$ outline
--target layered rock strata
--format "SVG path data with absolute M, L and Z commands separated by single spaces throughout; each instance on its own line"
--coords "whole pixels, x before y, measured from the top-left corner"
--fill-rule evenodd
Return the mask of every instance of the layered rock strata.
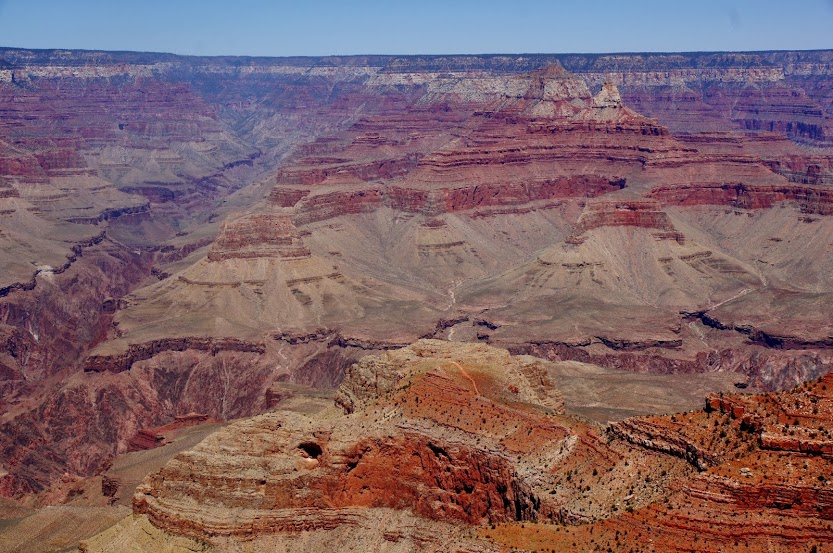
M 833 242 L 829 205 L 830 52 L 644 55 L 306 58 L 280 59 L 182 58 L 168 55 L 2 49 L 0 94 L 7 109 L 0 124 L 0 243 L 9 325 L 3 329 L 2 388 L 10 443 L 55 443 L 68 418 L 100 420 L 101 411 L 78 390 L 118 390 L 126 400 L 111 410 L 91 454 L 74 465 L 58 454 L 37 460 L 38 447 L 9 446 L 11 493 L 39 490 L 66 471 L 90 475 L 142 428 L 158 426 L 191 409 L 222 418 L 260 413 L 278 403 L 283 382 L 335 387 L 347 366 L 363 354 L 409 343 L 422 336 L 484 341 L 557 359 L 577 359 L 634 371 L 673 372 L 734 371 L 749 383 L 776 390 L 818 376 L 833 367 L 829 344 L 829 313 L 811 307 L 824 304 L 833 268 L 818 250 Z M 101 279 L 75 284 L 103 292 L 90 301 L 45 301 L 42 282 L 72 276 L 80 262 L 60 273 L 73 249 L 104 232 L 124 260 L 141 251 L 127 285 L 108 262 L 87 257 Z M 28 319 L 17 297 L 31 292 L 27 305 L 50 305 L 95 332 L 48 332 Z M 79 406 L 72 418 L 56 407 L 69 398 Z M 61 387 L 42 379 L 61 374 Z
M 606 519 L 585 526 L 559 527 L 505 525 L 496 531 L 484 530 L 480 534 L 491 537 L 496 544 L 520 546 L 526 548 L 580 546 L 589 550 L 624 549 L 638 547 L 647 542 L 664 551 L 756 551 L 774 548 L 820 550 L 832 540 L 833 498 L 829 492 L 831 409 L 829 404 L 833 390 L 833 378 L 827 377 L 784 393 L 760 395 L 725 394 L 708 396 L 704 411 L 645 419 L 627 420 L 610 428 L 613 435 L 646 448 L 685 458 L 698 466 L 700 472 L 671 484 L 676 491 L 662 504 L 654 504 L 642 509 L 630 509 L 624 514 L 611 513 Z
M 636 450 L 625 447 L 611 450 L 593 429 L 563 416 L 562 398 L 549 379 L 550 363 L 529 357 L 511 357 L 505 350 L 425 339 L 405 348 L 362 360 L 350 368 L 335 400 L 348 414 L 320 419 L 284 412 L 271 413 L 235 424 L 212 436 L 188 453 L 180 454 L 157 474 L 148 478 L 134 496 L 134 511 L 167 532 L 205 541 L 223 549 L 242 539 L 290 545 L 300 531 L 319 537 L 342 527 L 355 527 L 361 533 L 368 518 L 389 508 L 409 512 L 428 524 L 461 523 L 451 537 L 466 536 L 465 525 L 491 524 L 504 521 L 570 520 L 578 516 L 579 503 L 570 483 L 557 492 L 545 493 L 569 472 L 578 476 L 598 466 L 616 465 Z M 657 470 L 649 456 L 632 462 Z M 394 525 L 388 532 L 404 536 L 408 528 Z M 357 519 L 357 506 L 369 509 Z

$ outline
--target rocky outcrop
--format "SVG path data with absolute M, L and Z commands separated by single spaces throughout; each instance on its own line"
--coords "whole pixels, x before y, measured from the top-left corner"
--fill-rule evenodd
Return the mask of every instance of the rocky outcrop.
M 563 413 L 563 401 L 551 382 L 546 370 L 546 362 L 527 356 L 512 357 L 508 351 L 484 345 L 471 344 L 464 346 L 451 344 L 435 340 L 423 340 L 405 348 L 392 351 L 376 357 L 368 357 L 350 367 L 334 401 L 348 413 L 367 408 L 371 402 L 392 392 L 413 370 L 410 364 L 423 358 L 454 360 L 477 354 L 481 363 L 504 367 L 504 372 L 500 377 L 519 381 L 513 386 L 520 398 Z
M 833 160 L 825 156 L 801 155 L 790 155 L 770 158 L 763 160 L 772 171 L 784 176 L 791 182 L 810 185 L 833 185 Z
M 297 206 L 298 214 L 293 218 L 296 224 L 301 225 L 332 218 L 342 215 L 352 215 L 371 212 L 381 207 L 384 195 L 381 189 L 374 188 L 350 191 L 322 193 L 305 197 Z
M 569 198 L 584 198 L 597 196 L 624 188 L 626 180 L 619 178 L 606 178 L 593 175 L 578 175 L 569 177 L 525 183 L 464 186 L 428 190 L 422 189 L 409 189 L 396 186 L 306 195 L 296 203 L 297 213 L 294 217 L 295 222 L 301 225 L 347 215 L 371 212 L 383 207 L 390 207 L 398 211 L 434 216 L 446 213 L 467 212 L 482 209 L 484 213 L 494 212 L 495 208 L 523 206 L 535 207 L 537 202 Z M 274 197 L 282 187 L 276 186 L 273 192 Z
M 758 346 L 742 348 L 728 347 L 709 352 L 699 352 L 689 357 L 669 356 L 654 348 L 681 349 L 685 344 L 674 340 L 668 341 L 636 342 L 622 351 L 600 350 L 591 346 L 598 343 L 615 345 L 615 340 L 588 339 L 572 341 L 546 341 L 532 340 L 524 344 L 509 345 L 509 350 L 517 354 L 528 354 L 556 361 L 569 359 L 621 370 L 667 374 L 695 373 L 722 369 L 743 375 L 755 386 L 772 391 L 785 389 L 805 381 L 815 379 L 833 369 L 833 359 L 826 349 L 781 349 Z
M 276 257 L 288 259 L 306 258 L 310 256 L 309 250 L 305 247 L 299 234 L 289 217 L 270 214 L 249 216 L 224 224 L 219 236 L 207 255 L 209 261 L 219 261 L 229 259 Z
M 130 440 L 128 444 L 128 451 L 138 451 L 156 448 L 165 444 L 166 435 L 182 428 L 219 421 L 210 417 L 206 414 L 190 413 L 186 415 L 179 415 L 174 418 L 173 422 L 160 426 L 140 429 Z
M 797 203 L 802 212 L 829 215 L 833 214 L 833 192 L 824 187 L 797 186 L 793 185 L 771 186 L 759 186 L 740 183 L 704 183 L 670 187 L 657 187 L 650 192 L 650 196 L 662 203 L 669 205 L 691 206 L 696 205 L 723 205 L 745 209 L 768 209 L 782 202 L 792 202 Z
M 330 179 L 354 179 L 361 182 L 367 182 L 391 179 L 406 174 L 416 166 L 419 160 L 417 155 L 410 155 L 401 159 L 387 159 L 357 164 L 334 165 L 330 167 L 322 166 L 322 159 L 308 160 L 315 163 L 315 168 L 298 168 L 284 170 L 278 173 L 277 178 L 278 185 L 318 185 Z
M 814 482 L 777 483 L 755 482 L 755 485 L 743 485 L 744 480 L 751 478 L 752 468 L 739 473 L 737 479 L 704 475 L 692 480 L 685 488 L 686 495 L 696 498 L 726 504 L 729 509 L 747 510 L 758 509 L 789 509 L 801 515 L 829 520 L 833 518 L 833 491 L 819 485 L 819 479 Z
M 128 447 L 128 451 L 137 451 L 151 449 L 158 447 L 164 443 L 164 436 L 156 432 L 152 429 L 140 429 L 130 441 Z
M 630 419 L 610 427 L 609 433 L 613 436 L 665 454 L 684 457 L 695 448 L 716 455 L 707 463 L 698 464 L 701 471 L 668 485 L 675 490 L 660 503 L 637 509 L 628 508 L 624 514 L 613 512 L 603 520 L 555 530 L 542 526 L 531 528 L 510 524 L 495 531 L 483 530 L 498 544 L 518 547 L 525 543 L 534 543 L 540 548 L 630 549 L 651 542 L 656 549 L 671 551 L 701 550 L 710 551 L 739 551 L 764 550 L 771 547 L 817 549 L 831 540 L 830 520 L 833 516 L 833 495 L 830 491 L 830 454 L 828 449 L 798 447 L 808 432 L 814 432 L 817 444 L 829 436 L 833 412 L 830 402 L 831 377 L 826 377 L 788 392 L 761 395 L 743 394 L 709 395 L 704 412 L 692 412 L 647 419 Z M 750 415 L 759 425 L 749 425 Z
M 505 351 L 483 346 L 427 340 L 358 363 L 348 373 L 337 400 L 351 414 L 326 422 L 286 412 L 271 413 L 238 423 L 212 436 L 191 452 L 179 455 L 157 474 L 148 478 L 134 496 L 134 512 L 145 515 L 156 526 L 170 532 L 210 541 L 229 536 L 237 538 L 325 530 L 350 524 L 352 507 L 407 509 L 429 520 L 480 524 L 484 523 L 559 517 L 550 501 L 534 490 L 533 483 L 548 477 L 540 473 L 558 461 L 523 439 L 540 444 L 558 444 L 572 432 L 544 414 L 561 410 L 561 399 L 547 378 L 546 363 L 528 358 L 513 358 Z M 533 399 L 544 402 L 542 414 L 521 407 Z M 239 515 L 232 519 L 222 514 L 233 508 Z M 367 387 L 364 383 L 377 377 L 377 387 Z
M 215 339 L 206 337 L 182 337 L 176 338 L 162 339 L 140 344 L 130 344 L 124 352 L 114 355 L 91 355 L 84 360 L 84 370 L 88 372 L 116 372 L 127 371 L 138 361 L 149 359 L 162 352 L 169 351 L 180 351 L 193 350 L 209 352 L 214 355 L 221 351 L 247 352 L 261 354 L 265 352 L 265 345 L 261 343 L 248 342 L 243 340 L 228 338 Z
M 669 239 L 684 244 L 686 238 L 673 225 L 665 212 L 661 210 L 659 203 L 648 201 L 625 201 L 615 202 L 595 201 L 587 204 L 567 242 L 571 244 L 581 244 L 586 239 L 585 234 L 594 229 L 607 226 L 621 226 L 643 228 L 656 230 L 652 234 L 658 239 L 662 240 Z
M 706 450 L 677 433 L 666 425 L 653 423 L 649 420 L 643 420 L 632 418 L 612 425 L 608 428 L 608 432 L 618 439 L 623 439 L 633 444 L 648 449 L 676 456 L 687 461 L 700 470 L 704 469 L 717 463 L 720 457 L 714 453 Z

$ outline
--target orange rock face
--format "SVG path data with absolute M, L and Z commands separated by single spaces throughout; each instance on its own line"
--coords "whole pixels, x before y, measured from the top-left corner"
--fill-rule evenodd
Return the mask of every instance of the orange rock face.
M 833 425 L 833 412 L 828 404 L 833 396 L 833 378 L 828 376 L 792 391 L 776 394 L 711 396 L 706 399 L 706 412 L 680 414 L 668 417 L 624 421 L 610 430 L 613 435 L 650 449 L 685 458 L 699 467 L 701 472 L 668 484 L 676 491 L 664 501 L 620 515 L 614 514 L 590 525 L 569 527 L 508 525 L 480 532 L 499 543 L 527 548 L 574 547 L 601 551 L 638 549 L 648 542 L 658 551 L 766 551 L 776 547 L 792 550 L 824 549 L 833 539 L 833 494 L 830 490 L 831 452 L 829 438 Z
M 353 365 L 336 397 L 348 414 L 322 421 L 296 414 L 278 412 L 235 424 L 173 460 L 157 474 L 149 477 L 134 498 L 134 511 L 166 531 L 229 547 L 241 539 L 289 546 L 300 531 L 322 536 L 344 526 L 368 533 L 373 514 L 356 521 L 355 508 L 404 510 L 434 525 L 449 520 L 478 527 L 479 541 L 469 542 L 467 547 L 516 547 L 523 549 L 639 550 L 646 542 L 666 551 L 766 551 L 768 547 L 805 548 L 827 544 L 833 537 L 833 495 L 829 491 L 830 467 L 829 451 L 794 449 L 789 430 L 781 441 L 769 439 L 783 427 L 778 421 L 788 416 L 796 438 L 812 416 L 814 439 L 822 443 L 832 427 L 833 376 L 792 391 L 778 394 L 709 396 L 705 410 L 660 417 L 629 419 L 608 428 L 607 437 L 560 413 L 561 400 L 548 378 L 549 363 L 527 357 L 513 358 L 495 348 L 426 340 Z M 748 415 L 757 415 L 762 427 L 749 426 Z
M 482 345 L 468 345 L 427 340 L 362 361 L 350 368 L 336 400 L 349 414 L 321 421 L 295 414 L 277 412 L 245 421 L 215 435 L 194 450 L 178 456 L 157 474 L 150 476 L 134 496 L 134 511 L 166 531 L 208 541 L 294 534 L 299 531 L 325 531 L 347 523 L 355 507 L 406 510 L 431 522 L 452 521 L 474 525 L 514 521 L 562 521 L 578 519 L 580 479 L 618 465 L 627 456 L 637 465 L 658 470 L 657 462 L 626 443 L 612 447 L 590 427 L 562 415 L 561 397 L 548 378 L 548 362 L 526 357 L 512 358 L 507 352 Z M 567 471 L 577 479 L 555 493 L 554 489 Z

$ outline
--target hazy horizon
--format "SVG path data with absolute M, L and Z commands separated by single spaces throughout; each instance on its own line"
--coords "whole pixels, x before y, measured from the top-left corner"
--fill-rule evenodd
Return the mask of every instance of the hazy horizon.
M 0 0 L 0 46 L 11 48 L 149 52 L 199 56 L 283 57 L 302 56 L 550 54 L 586 53 L 731 52 L 786 50 L 821 50 L 833 48 L 833 0 L 807 0 L 791 3 L 743 0 L 729 1 L 711 0 L 686 4 L 653 0 L 626 2 L 599 1 L 589 5 L 527 0 L 508 2 L 463 0 L 451 3 L 427 0 L 418 4 L 379 1 L 294 3 L 247 0 L 231 4 L 218 0 L 166 2 L 157 1 L 111 3 L 93 0 L 66 2 L 55 0 Z

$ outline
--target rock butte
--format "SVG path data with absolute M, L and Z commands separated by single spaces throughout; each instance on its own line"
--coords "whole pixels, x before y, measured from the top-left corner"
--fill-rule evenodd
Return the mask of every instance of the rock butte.
M 263 485 L 241 475 L 241 496 L 208 497 L 203 482 L 189 498 L 152 480 L 137 498 L 137 519 L 120 523 L 125 536 L 136 529 L 172 550 L 166 532 L 184 533 L 181 544 L 239 539 L 236 522 L 199 507 L 215 501 L 243 509 L 266 530 L 317 528 L 307 548 L 346 540 L 355 546 L 497 548 L 553 529 L 515 526 L 514 521 L 598 522 L 562 533 L 591 549 L 631 524 L 688 529 L 665 542 L 726 550 L 732 530 L 707 538 L 696 530 L 755 505 L 765 510 L 759 526 L 785 529 L 781 535 L 749 533 L 737 546 L 757 550 L 764 541 L 827 539 L 825 493 L 805 482 L 767 491 L 739 491 L 711 473 L 753 447 L 770 466 L 806 459 L 813 477 L 822 476 L 828 447 L 822 439 L 748 415 L 770 399 L 710 400 L 714 413 L 692 415 L 678 430 L 665 417 L 626 419 L 605 430 L 558 413 L 539 418 L 541 398 L 492 395 L 491 385 L 508 377 L 491 369 L 469 370 L 466 349 L 490 345 L 552 361 L 555 373 L 653 375 L 717 389 L 717 377 L 769 392 L 789 389 L 827 374 L 833 361 L 830 303 L 833 235 L 833 101 L 830 51 L 619 55 L 444 56 L 255 59 L 182 57 L 155 54 L 0 49 L 0 494 L 26 507 L 77 500 L 78 485 L 105 472 L 126 451 L 151 447 L 176 418 L 196 413 L 207 421 L 259 417 L 237 423 L 254 437 L 282 429 L 274 483 L 310 493 L 267 494 L 258 506 L 248 503 Z M 417 380 L 438 402 L 456 399 L 484 415 L 465 426 L 409 406 L 420 390 L 379 392 L 350 389 L 365 358 L 427 338 L 461 342 L 438 373 L 420 371 Z M 338 402 L 352 414 L 284 412 L 288 401 L 302 402 L 309 390 L 339 387 Z M 545 480 L 529 479 L 530 442 L 550 452 L 578 447 Z M 428 446 L 439 444 L 477 484 L 469 493 L 460 472 L 435 487 L 434 469 L 451 467 Z M 364 445 L 371 486 L 363 491 L 345 467 Z M 631 494 L 595 490 L 630 478 L 617 456 L 642 467 Z M 737 444 L 718 446 L 699 436 L 720 416 Z M 400 473 L 383 475 L 380 447 L 413 460 Z M 412 429 L 375 419 L 367 401 L 388 405 Z M 499 433 L 508 420 L 540 429 L 528 440 Z M 655 506 L 666 495 L 673 505 L 697 505 L 684 515 Z M 778 496 L 821 508 L 778 510 Z M 303 438 L 321 449 L 298 449 L 294 439 L 307 431 L 331 434 Z M 566 404 L 599 415 L 612 405 L 578 404 Z M 349 525 L 362 528 L 366 542 L 350 542 Z M 227 434 L 242 458 L 251 444 Z M 162 469 L 179 479 L 182 456 Z M 399 495 L 384 500 L 394 481 L 408 483 Z M 187 455 L 208 455 L 215 436 Z M 475 535 L 470 525 L 508 523 Z M 283 537 L 299 548 L 306 542 L 291 531 Z

